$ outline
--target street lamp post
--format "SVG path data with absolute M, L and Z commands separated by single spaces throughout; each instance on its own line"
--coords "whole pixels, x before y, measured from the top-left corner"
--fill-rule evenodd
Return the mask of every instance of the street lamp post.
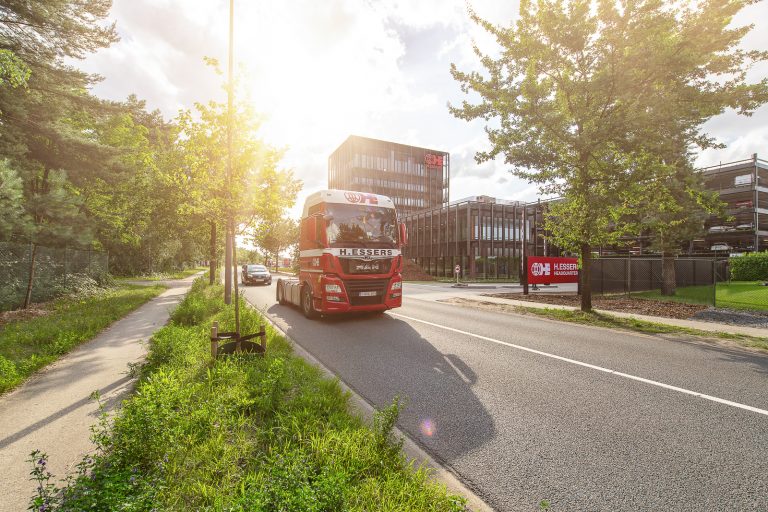
M 233 89 L 232 78 L 233 56 L 233 32 L 234 18 L 233 14 L 234 4 L 234 0 L 230 0 L 229 5 L 229 36 L 228 59 L 227 108 L 227 156 L 226 183 L 228 203 L 226 209 L 227 214 L 225 234 L 225 269 L 224 273 L 225 283 L 224 298 L 225 304 L 231 304 L 232 287 L 233 279 L 233 247 L 234 243 L 232 201 L 232 119 Z

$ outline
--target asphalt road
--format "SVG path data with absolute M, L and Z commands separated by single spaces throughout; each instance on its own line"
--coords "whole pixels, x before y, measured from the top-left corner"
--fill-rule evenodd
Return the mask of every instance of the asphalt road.
M 296 308 L 276 305 L 273 286 L 245 288 L 245 298 L 268 314 L 287 333 L 372 404 L 384 407 L 397 395 L 408 400 L 398 425 L 435 457 L 450 468 L 487 503 L 500 511 L 537 510 L 540 500 L 549 500 L 553 510 L 696 510 L 768 510 L 768 357 L 700 342 L 680 341 L 436 303 L 434 299 L 456 293 L 442 286 L 406 284 L 404 306 L 381 316 L 358 316 L 307 321 Z M 483 290 L 457 292 L 471 295 Z

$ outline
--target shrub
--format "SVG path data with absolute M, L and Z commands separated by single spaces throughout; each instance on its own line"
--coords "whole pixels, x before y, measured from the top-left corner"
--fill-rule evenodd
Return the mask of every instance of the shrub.
M 745 281 L 768 280 L 768 251 L 763 252 L 749 253 L 742 256 L 735 257 L 730 259 L 731 279 L 738 281 Z

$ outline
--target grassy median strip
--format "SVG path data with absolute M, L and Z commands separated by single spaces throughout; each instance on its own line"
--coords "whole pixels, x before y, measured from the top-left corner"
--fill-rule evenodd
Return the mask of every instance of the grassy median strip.
M 608 314 L 592 312 L 588 313 L 577 310 L 546 308 L 502 304 L 468 299 L 454 299 L 445 302 L 449 302 L 466 306 L 522 314 L 530 314 L 549 319 L 580 324 L 626 330 L 650 334 L 662 334 L 685 335 L 707 338 L 715 338 L 731 340 L 745 347 L 756 348 L 768 351 L 768 337 L 757 337 L 723 332 L 707 331 L 652 322 L 631 318 L 616 317 Z
M 210 287 L 198 278 L 189 294 L 172 315 L 172 322 L 155 334 L 136 394 L 124 403 L 120 413 L 96 430 L 97 455 L 81 464 L 82 473 L 61 492 L 43 491 L 35 498 L 38 511 L 44 503 L 48 510 L 189 510 L 298 511 L 377 510 L 464 511 L 464 499 L 449 494 L 444 487 L 430 480 L 428 471 L 405 462 L 400 443 L 390 435 L 399 409 L 398 402 L 378 414 L 372 429 L 347 412 L 348 398 L 335 381 L 323 378 L 319 370 L 293 355 L 288 341 L 269 329 L 267 357 L 248 355 L 211 359 L 209 336 L 211 321 L 217 320 L 222 331 L 233 328 L 233 309 L 223 304 L 221 286 Z M 254 310 L 242 308 L 241 323 L 243 333 L 255 332 L 263 321 Z M 35 454 L 37 469 L 44 467 L 42 454 Z
M 0 394 L 8 391 L 21 383 L 37 370 L 49 364 L 78 345 L 92 338 L 106 327 L 162 292 L 165 288 L 161 286 L 140 286 L 123 284 L 85 295 L 65 297 L 52 302 L 49 306 L 50 310 L 47 314 L 33 318 L 11 321 L 0 326 Z

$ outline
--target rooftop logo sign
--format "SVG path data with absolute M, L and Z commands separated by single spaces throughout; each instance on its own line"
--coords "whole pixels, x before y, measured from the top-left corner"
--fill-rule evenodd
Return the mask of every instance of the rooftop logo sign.
M 347 201 L 354 204 L 366 203 L 373 205 L 378 205 L 378 200 L 376 196 L 371 194 L 358 193 L 354 192 L 345 192 L 344 196 Z
M 430 166 L 443 167 L 443 160 L 444 160 L 442 155 L 438 155 L 427 153 L 425 156 L 425 165 Z

